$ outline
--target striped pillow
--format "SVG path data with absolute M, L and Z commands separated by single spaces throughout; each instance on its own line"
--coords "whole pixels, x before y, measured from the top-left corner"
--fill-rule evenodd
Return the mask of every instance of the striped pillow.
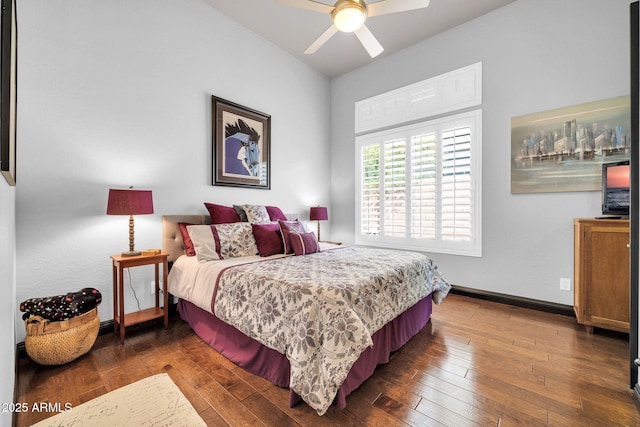
M 296 256 L 305 255 L 315 253 L 320 251 L 318 242 L 314 233 L 290 233 L 289 237 L 290 241 L 293 251 Z
M 195 255 L 200 262 L 222 259 L 220 252 L 220 243 L 213 226 L 207 225 L 187 225 L 186 228 L 194 249 Z
M 289 254 L 294 252 L 291 245 L 289 237 L 291 233 L 302 233 L 306 232 L 301 222 L 297 221 L 279 221 L 280 229 L 283 241 L 284 253 Z

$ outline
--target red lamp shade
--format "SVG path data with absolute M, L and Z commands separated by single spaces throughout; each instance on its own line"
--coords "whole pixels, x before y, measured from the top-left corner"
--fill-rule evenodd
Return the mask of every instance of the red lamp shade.
M 328 211 L 326 207 L 322 207 L 318 206 L 319 207 L 311 207 L 310 210 L 310 220 L 328 220 Z
M 311 207 L 309 216 L 310 220 L 317 220 L 317 238 L 320 242 L 320 222 L 318 221 L 324 220 L 328 220 L 328 211 L 326 207 L 316 206 L 318 207 Z
M 124 256 L 135 256 L 142 253 L 134 250 L 134 220 L 133 215 L 146 214 L 152 214 L 154 211 L 153 207 L 152 194 L 151 190 L 136 190 L 132 189 L 124 190 L 110 189 L 109 192 L 107 210 L 107 215 L 129 215 L 129 251 L 121 253 Z
M 125 190 L 110 189 L 109 192 L 107 210 L 107 214 L 112 215 L 129 215 L 150 214 L 154 213 L 152 197 L 152 191 L 148 190 L 135 190 L 131 189 Z

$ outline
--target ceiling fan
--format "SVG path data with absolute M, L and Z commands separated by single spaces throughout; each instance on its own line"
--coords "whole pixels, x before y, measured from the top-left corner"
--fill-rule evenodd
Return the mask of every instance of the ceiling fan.
M 364 24 L 365 20 L 370 17 L 416 9 L 425 8 L 429 5 L 430 0 L 384 0 L 372 2 L 368 4 L 363 0 L 339 0 L 332 6 L 313 0 L 278 0 L 281 4 L 323 13 L 330 14 L 334 23 L 305 50 L 304 54 L 313 54 L 339 30 L 345 32 L 354 32 L 372 58 L 380 54 L 384 49 L 371 32 Z

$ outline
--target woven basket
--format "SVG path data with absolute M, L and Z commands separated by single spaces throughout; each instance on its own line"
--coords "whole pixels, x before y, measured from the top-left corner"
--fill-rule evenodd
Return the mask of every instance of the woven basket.
M 69 320 L 52 322 L 35 315 L 25 321 L 26 334 L 25 345 L 27 354 L 36 362 L 43 365 L 61 365 L 72 361 L 88 352 L 96 341 L 100 324 L 100 320 L 97 314 L 97 307 L 92 310 Z

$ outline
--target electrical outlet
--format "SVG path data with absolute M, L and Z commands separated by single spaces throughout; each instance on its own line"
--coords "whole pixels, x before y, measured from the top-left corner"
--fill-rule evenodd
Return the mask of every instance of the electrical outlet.
M 570 291 L 571 289 L 571 279 L 567 278 L 560 278 L 560 290 L 566 291 Z
M 151 295 L 154 295 L 155 293 L 155 280 L 151 280 L 153 281 L 150 281 L 150 291 Z M 159 290 L 161 294 L 163 291 L 163 282 L 161 279 L 159 282 Z

